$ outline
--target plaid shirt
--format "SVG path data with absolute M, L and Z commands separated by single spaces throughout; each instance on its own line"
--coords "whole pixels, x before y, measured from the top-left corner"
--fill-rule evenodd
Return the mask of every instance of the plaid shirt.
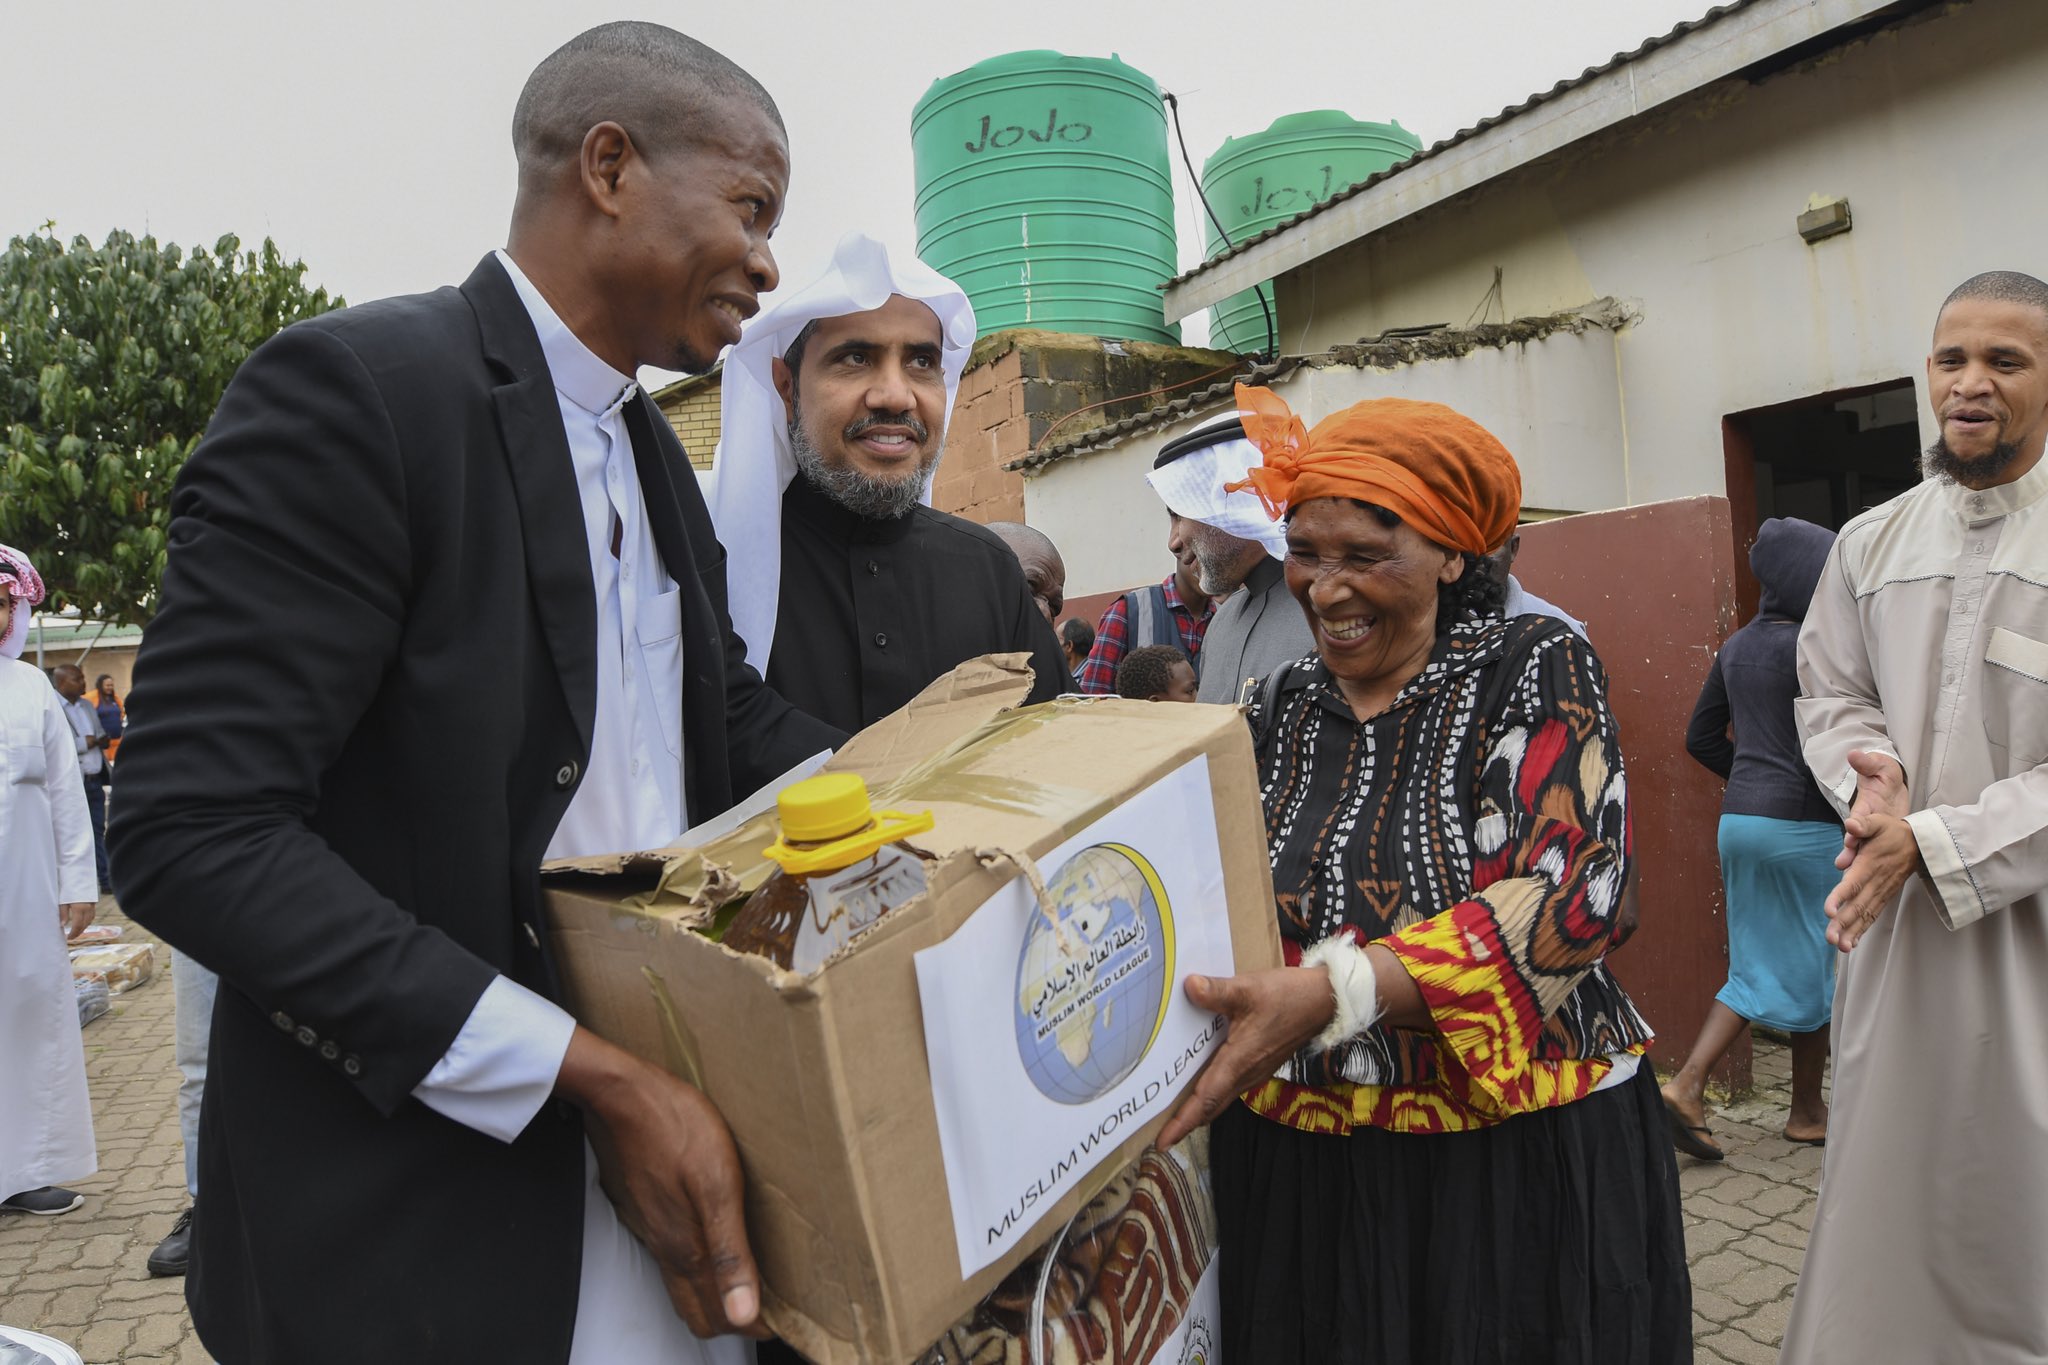
M 1079 692 L 1113 696 L 1118 666 L 1130 645 L 1126 595 L 1120 595 L 1106 610 L 1097 627 L 1096 640 L 1076 679 Z M 1198 659 L 1202 640 L 1215 609 L 1216 602 L 1212 599 L 1199 616 L 1183 602 L 1177 591 L 1173 574 L 1169 574 L 1161 584 L 1166 602 L 1178 628 L 1181 641 L 1191 660 Z

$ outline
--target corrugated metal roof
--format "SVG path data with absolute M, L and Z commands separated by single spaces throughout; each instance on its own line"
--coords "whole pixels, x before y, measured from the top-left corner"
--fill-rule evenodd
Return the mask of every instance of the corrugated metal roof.
M 1730 0 L 1709 10 L 1698 19 L 1679 24 L 1668 33 L 1649 39 L 1631 51 L 1616 54 L 1607 62 L 1582 72 L 1472 125 L 1351 186 L 1341 190 L 1299 214 L 1243 240 L 1169 281 L 1167 287 L 1178 285 L 1196 277 L 1261 242 L 1280 234 L 1381 182 L 1612 71 L 1755 4 L 1762 0 Z
M 76 617 L 38 613 L 33 618 L 33 625 L 42 635 L 43 644 L 52 648 L 71 648 L 82 642 L 89 642 L 99 647 L 132 646 L 143 636 L 143 627 L 135 625 L 116 625 L 95 620 L 82 620 Z
M 1285 378 L 1310 360 L 1306 357 L 1282 357 L 1277 361 L 1253 365 L 1241 372 L 1137 414 L 1086 431 L 1070 439 L 1033 452 L 1002 467 L 1008 471 L 1031 472 L 1062 459 L 1090 450 L 1128 434 L 1212 407 L 1233 396 L 1235 384 L 1261 385 Z
M 1400 329 L 1311 355 L 1283 356 L 1274 361 L 1248 366 L 1244 371 L 1134 415 L 1089 430 L 1004 465 L 1005 470 L 1031 474 L 1063 459 L 1083 454 L 1144 430 L 1201 413 L 1232 399 L 1235 384 L 1269 384 L 1287 379 L 1303 368 L 1351 367 L 1388 369 L 1424 361 L 1454 358 L 1475 350 L 1531 342 L 1559 332 L 1582 332 L 1589 328 L 1616 330 L 1637 319 L 1634 311 L 1612 299 L 1601 299 L 1578 309 L 1495 324 L 1479 324 L 1468 328 Z

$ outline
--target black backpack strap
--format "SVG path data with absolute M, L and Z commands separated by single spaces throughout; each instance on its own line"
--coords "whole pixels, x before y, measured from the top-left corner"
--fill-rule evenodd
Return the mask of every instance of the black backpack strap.
M 1254 695 L 1254 703 L 1247 716 L 1252 728 L 1255 745 L 1262 745 L 1275 720 L 1282 686 L 1295 665 L 1291 661 L 1279 665 L 1260 681 Z

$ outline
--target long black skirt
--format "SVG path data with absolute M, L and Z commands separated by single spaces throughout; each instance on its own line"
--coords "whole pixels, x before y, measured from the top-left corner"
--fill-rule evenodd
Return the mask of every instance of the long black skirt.
M 1233 1365 L 1666 1365 L 1693 1360 L 1690 1293 L 1675 1163 L 1653 1072 L 1646 1062 L 1631 1081 L 1573 1103 L 1467 1133 L 1417 1137 L 1364 1128 L 1347 1137 L 1303 1133 L 1234 1106 L 1214 1123 L 1211 1148 L 1221 1261 L 1223 1359 Z

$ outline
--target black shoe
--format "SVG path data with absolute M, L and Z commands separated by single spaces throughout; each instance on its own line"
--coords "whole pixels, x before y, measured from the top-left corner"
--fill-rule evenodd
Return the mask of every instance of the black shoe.
M 153 1277 L 173 1277 L 185 1275 L 189 1264 L 191 1241 L 191 1226 L 194 1209 L 189 1205 L 177 1218 L 171 1230 L 152 1252 L 146 1262 L 147 1272 Z
M 22 1212 L 42 1216 L 53 1216 L 71 1212 L 82 1206 L 85 1197 L 75 1191 L 62 1187 L 46 1186 L 18 1193 L 0 1202 L 0 1211 Z

